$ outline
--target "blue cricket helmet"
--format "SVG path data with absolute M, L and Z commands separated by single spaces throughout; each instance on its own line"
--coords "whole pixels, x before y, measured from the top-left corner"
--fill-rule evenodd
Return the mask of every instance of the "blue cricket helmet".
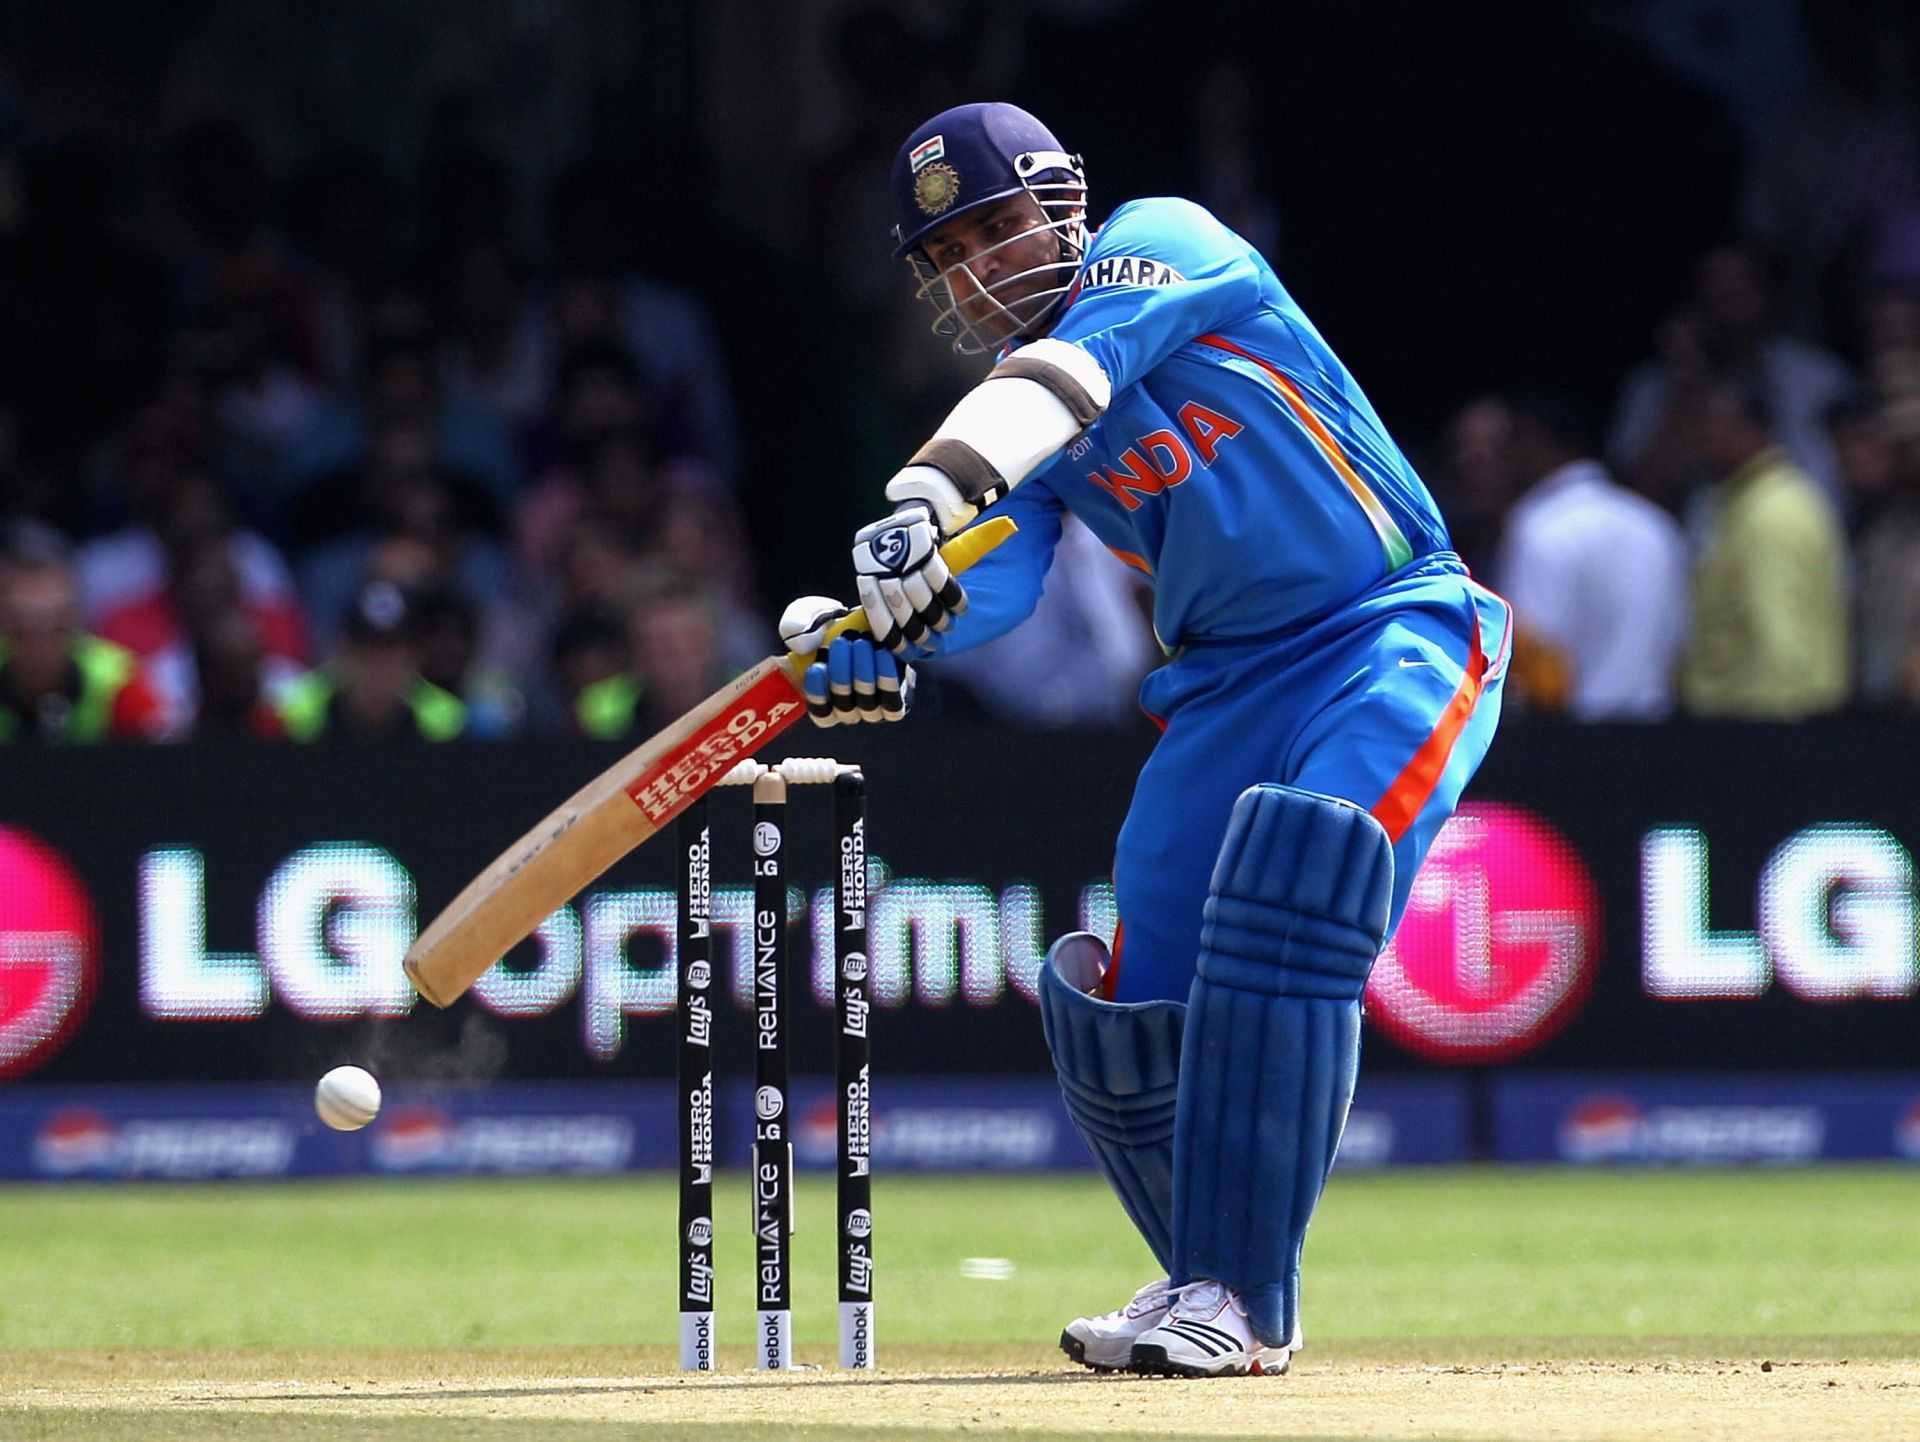
M 1052 132 L 1030 113 L 1004 102 L 966 104 L 940 113 L 919 127 L 898 152 L 891 176 L 897 218 L 894 257 L 906 260 L 919 281 L 918 297 L 934 307 L 934 332 L 952 341 L 955 350 L 966 354 L 989 352 L 1014 339 L 1042 334 L 1070 293 L 1087 245 L 1085 172 L 1079 157 L 1064 150 Z M 965 260 L 942 271 L 923 248 L 928 234 L 958 216 L 1024 192 L 1039 208 L 1039 225 L 1059 240 L 1055 256 L 981 285 Z M 993 251 L 1022 241 L 1030 230 L 998 242 Z
M 942 112 L 917 128 L 896 155 L 891 178 L 897 221 L 894 229 L 895 259 L 905 258 L 932 230 L 956 216 L 1043 183 L 1068 181 L 1084 189 L 1084 173 L 1079 157 L 1066 151 L 1050 130 L 1030 113 L 1004 101 L 965 104 Z

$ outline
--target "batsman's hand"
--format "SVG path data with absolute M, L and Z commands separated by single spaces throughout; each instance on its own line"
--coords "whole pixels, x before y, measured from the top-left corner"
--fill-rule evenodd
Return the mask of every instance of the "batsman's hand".
M 866 721 L 894 721 L 903 718 L 911 707 L 916 681 L 912 666 L 877 648 L 870 637 L 857 634 L 840 635 L 820 654 L 821 643 L 828 629 L 852 610 L 830 598 L 809 595 L 791 603 L 781 617 L 778 631 L 790 652 L 815 658 L 803 672 L 802 683 L 812 721 L 822 727 Z
M 857 590 L 877 644 L 903 657 L 928 652 L 934 635 L 947 631 L 967 606 L 967 595 L 940 553 L 940 532 L 927 506 L 914 502 L 887 518 L 868 525 L 856 534 L 853 556 Z

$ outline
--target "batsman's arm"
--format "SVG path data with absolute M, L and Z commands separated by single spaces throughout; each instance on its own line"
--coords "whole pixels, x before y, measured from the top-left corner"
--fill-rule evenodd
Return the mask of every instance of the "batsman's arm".
M 1081 348 L 1049 337 L 1031 342 L 1001 360 L 981 383 L 961 399 L 933 436 L 885 486 L 890 501 L 925 505 L 943 536 L 952 536 L 1011 492 L 1099 419 L 1110 405 L 1114 387 L 1099 362 Z
M 524 835 L 475 878 L 417 938 L 402 963 L 416 990 L 435 1006 L 447 1007 L 547 917 L 621 857 L 662 828 L 729 771 L 807 713 L 801 677 L 810 657 L 792 653 L 767 658 L 615 763 Z M 965 571 L 1015 532 L 1013 521 L 995 516 L 975 525 L 941 549 L 954 572 Z M 834 627 L 834 635 L 865 629 L 865 616 L 856 609 Z

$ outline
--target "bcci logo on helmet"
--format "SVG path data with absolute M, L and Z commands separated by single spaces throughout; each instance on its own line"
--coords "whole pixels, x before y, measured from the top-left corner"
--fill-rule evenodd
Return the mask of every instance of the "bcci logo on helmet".
M 943 163 L 930 163 L 919 170 L 913 180 L 913 196 L 916 204 L 922 212 L 930 216 L 940 214 L 952 207 L 961 192 L 961 181 L 958 172 L 950 165 Z

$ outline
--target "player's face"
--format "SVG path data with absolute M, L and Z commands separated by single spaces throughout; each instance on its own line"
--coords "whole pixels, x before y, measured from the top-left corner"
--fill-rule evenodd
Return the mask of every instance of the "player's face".
M 1062 258 L 1059 235 L 1048 226 L 1039 204 L 1024 192 L 963 215 L 929 234 L 923 250 L 945 279 L 958 310 L 967 323 L 996 342 L 1010 338 L 1047 306 L 1046 293 L 1061 285 L 1054 264 Z

